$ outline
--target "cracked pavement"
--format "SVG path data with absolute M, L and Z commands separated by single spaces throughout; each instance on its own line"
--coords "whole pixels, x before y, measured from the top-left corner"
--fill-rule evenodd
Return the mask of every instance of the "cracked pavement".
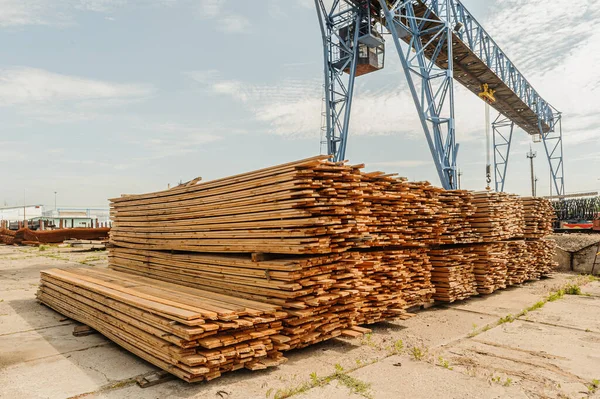
M 132 382 L 135 377 L 157 369 L 97 334 L 74 338 L 72 331 L 76 323 L 37 303 L 34 299 L 40 270 L 53 267 L 80 267 L 84 261 L 91 267 L 105 267 L 107 262 L 105 253 L 79 253 L 67 248 L 52 248 L 40 253 L 37 249 L 0 246 L 0 398 L 148 398 L 167 397 L 190 398 L 272 398 L 293 393 L 295 398 L 437 398 L 575 398 L 600 397 L 594 380 L 600 379 L 600 283 L 568 274 L 557 274 L 552 278 L 527 284 L 455 304 L 433 307 L 406 321 L 388 322 L 371 326 L 373 333 L 358 339 L 336 339 L 307 348 L 287 353 L 289 361 L 278 368 L 257 372 L 241 370 L 209 382 L 190 385 L 177 379 L 142 390 Z M 566 284 L 581 282 L 583 295 L 569 295 L 522 315 L 511 322 L 499 323 L 500 318 L 518 314 Z M 322 378 L 335 372 L 336 367 L 343 368 L 351 383 L 335 380 L 327 384 L 311 384 L 311 373 Z M 367 391 L 353 392 L 352 382 L 368 387 Z

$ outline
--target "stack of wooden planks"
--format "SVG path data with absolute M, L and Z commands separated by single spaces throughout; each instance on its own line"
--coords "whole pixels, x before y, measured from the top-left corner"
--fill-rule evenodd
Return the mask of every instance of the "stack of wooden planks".
M 359 292 L 360 302 L 356 303 L 358 313 L 357 324 L 370 324 L 397 317 L 407 317 L 406 310 L 406 301 L 403 297 L 403 290 L 409 285 L 409 274 L 407 269 L 404 265 L 404 260 L 410 257 L 410 249 L 405 252 L 399 251 L 395 254 L 387 254 L 381 251 L 361 253 L 359 262 L 354 265 L 353 272 L 355 276 L 352 286 Z
M 478 257 L 472 246 L 457 246 L 453 247 L 446 247 L 431 249 L 429 253 L 433 269 L 431 278 L 435 288 L 434 300 L 444 302 L 452 302 L 465 299 L 478 294 L 477 289 L 477 283 L 474 272 L 475 262 Z
M 0 242 L 6 245 L 13 245 L 15 242 L 16 231 L 11 230 L 4 228 L 0 228 Z
M 535 239 L 544 237 L 553 234 L 553 223 L 556 218 L 555 212 L 550 201 L 546 199 L 535 197 L 523 197 L 524 217 L 525 221 L 524 230 L 524 237 L 528 239 Z
M 442 218 L 445 229 L 440 238 L 440 243 L 445 245 L 449 244 L 472 243 L 481 241 L 480 237 L 472 227 L 469 220 L 475 215 L 476 208 L 473 204 L 474 197 L 473 193 L 465 190 L 452 190 L 440 193 L 439 198 L 441 205 L 440 217 Z
M 130 351 L 189 382 L 210 379 L 237 368 L 257 369 L 283 363 L 282 351 L 308 346 L 338 336 L 358 336 L 370 330 L 358 325 L 411 316 L 410 309 L 436 301 L 450 302 L 493 291 L 547 272 L 552 263 L 550 244 L 542 240 L 505 242 L 524 236 L 523 202 L 515 196 L 487 192 L 445 191 L 426 182 L 412 182 L 382 172 L 364 173 L 361 166 L 330 162 L 324 155 L 203 183 L 196 179 L 169 190 L 139 195 L 129 195 L 111 200 L 111 214 L 114 224 L 110 235 L 109 270 L 92 269 L 54 270 L 43 271 L 39 299 L 59 312 L 87 324 Z M 545 205 L 530 200 L 527 208 L 547 219 Z M 527 269 L 526 256 L 543 260 L 534 270 Z M 547 228 L 543 221 L 526 231 L 535 235 Z
M 280 334 L 284 313 L 276 306 L 157 281 L 146 278 L 109 270 L 80 268 L 66 270 L 52 269 L 41 272 L 42 281 L 37 296 L 40 301 L 64 315 L 88 325 L 129 351 L 188 382 L 193 382 L 213 379 L 225 372 L 242 368 L 256 370 L 278 365 L 286 360 L 273 344 L 284 339 Z
M 508 286 L 519 284 L 529 280 L 531 266 L 535 264 L 535 260 L 532 259 L 529 252 L 527 244 L 524 240 L 507 241 L 508 248 L 507 259 L 507 277 L 506 282 Z
M 368 247 L 379 247 L 396 246 L 400 247 L 413 246 L 423 246 L 437 244 L 445 228 L 442 222 L 441 211 L 441 205 L 438 196 L 444 190 L 433 186 L 427 182 L 409 182 L 404 178 L 397 178 L 393 175 L 387 175 L 382 172 L 374 172 L 370 173 L 362 173 L 364 202 L 362 215 L 368 216 L 366 223 L 368 227 L 370 241 L 368 243 Z
M 494 243 L 487 243 L 473 246 L 473 250 L 477 257 L 474 266 L 474 271 L 477 284 L 477 291 L 481 294 L 489 294 L 500 289 L 506 288 L 508 253 L 508 242 L 496 242 Z
M 526 243 L 529 255 L 533 261 L 528 278 L 532 280 L 551 275 L 553 271 L 558 267 L 558 265 L 554 258 L 556 250 L 556 242 L 550 239 L 540 239 L 538 240 L 527 240 Z
M 524 224 L 523 203 L 517 196 L 504 193 L 488 192 L 475 192 L 473 202 L 476 208 L 474 215 L 469 220 L 472 226 L 484 242 L 492 242 L 506 240 L 523 236 Z
M 356 278 L 354 282 L 357 290 L 361 293 L 362 301 L 357 304 L 359 315 L 357 320 L 358 324 L 370 324 L 397 318 L 404 319 L 413 316 L 406 311 L 417 306 L 430 304 L 435 291 L 431 279 L 431 264 L 425 248 L 406 248 L 384 251 L 360 252 L 361 261 L 355 265 Z
M 197 179 L 169 190 L 139 195 L 127 195 L 111 200 L 111 217 L 114 222 L 110 238 L 111 243 L 117 246 L 136 249 L 192 251 L 197 252 L 264 252 L 288 254 L 316 254 L 342 252 L 366 239 L 366 227 L 356 221 L 362 199 L 360 166 L 351 166 L 327 161 L 325 155 L 202 183 Z
M 139 250 L 115 247 L 109 249 L 109 265 L 115 270 L 215 292 L 227 294 L 280 306 L 286 315 L 281 333 L 287 339 L 276 347 L 282 351 L 305 346 L 338 336 L 355 325 L 358 314 L 354 303 L 361 301 L 358 289 L 354 288 L 354 266 L 360 262 L 360 254 L 351 252 L 318 256 L 292 256 L 271 258 L 265 253 L 262 259 L 252 259 L 250 255 L 238 254 L 173 253 L 158 251 Z

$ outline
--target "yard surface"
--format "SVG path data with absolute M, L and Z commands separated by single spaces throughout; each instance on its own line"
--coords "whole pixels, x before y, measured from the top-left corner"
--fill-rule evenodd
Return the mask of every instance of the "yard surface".
M 287 353 L 289 361 L 278 368 L 257 372 L 241 370 L 209 382 L 190 385 L 178 379 L 142 390 L 135 383 L 135 377 L 157 369 L 97 334 L 76 338 L 71 333 L 77 324 L 35 301 L 40 270 L 55 267 L 106 267 L 106 252 L 79 252 L 75 249 L 54 247 L 36 248 L 0 246 L 0 398 L 202 398 L 231 399 L 292 397 L 297 398 L 569 398 L 600 397 L 600 282 L 585 277 L 566 274 L 450 305 L 431 308 L 406 321 L 383 323 L 372 326 L 373 333 L 357 339 L 336 339 L 307 348 Z

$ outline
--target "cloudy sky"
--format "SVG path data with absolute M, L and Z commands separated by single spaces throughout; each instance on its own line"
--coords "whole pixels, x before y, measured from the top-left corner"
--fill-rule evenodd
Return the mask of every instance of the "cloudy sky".
M 322 46 L 313 0 L 0 0 L 0 125 L 0 204 L 44 203 L 52 207 L 56 190 L 59 206 L 106 206 L 106 199 L 123 193 L 148 192 L 199 176 L 206 180 L 320 153 L 322 95 Z M 564 113 L 566 191 L 596 190 L 600 188 L 600 70 L 594 68 L 600 61 L 600 0 L 463 0 L 544 98 Z M 358 79 L 347 156 L 353 163 L 366 163 L 369 169 L 396 172 L 411 179 L 439 182 L 392 44 L 389 43 L 385 70 Z M 464 188 L 483 189 L 485 182 L 484 104 L 460 86 L 456 88 L 457 133 L 461 148 L 459 160 Z M 529 191 L 529 166 L 525 155 L 531 142 L 525 133 L 516 131 L 506 190 L 527 195 Z M 549 173 L 542 144 L 537 144 L 538 193 L 546 195 L 549 190 Z

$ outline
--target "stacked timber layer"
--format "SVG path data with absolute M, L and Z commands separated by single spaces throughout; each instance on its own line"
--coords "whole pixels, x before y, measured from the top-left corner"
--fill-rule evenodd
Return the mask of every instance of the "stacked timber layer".
M 507 241 L 507 277 L 506 282 L 508 286 L 513 285 L 520 284 L 530 279 L 531 270 L 536 268 L 535 267 L 537 260 L 529 254 L 527 243 L 523 240 Z
M 474 266 L 474 271 L 477 284 L 477 291 L 481 294 L 489 294 L 500 289 L 506 288 L 508 255 L 508 242 L 497 242 L 495 243 L 487 243 L 473 246 L 473 251 L 477 256 Z
M 360 252 L 360 261 L 355 264 L 354 270 L 355 274 L 354 285 L 360 293 L 361 302 L 356 304 L 359 315 L 357 319 L 358 324 L 370 324 L 397 318 L 404 319 L 412 316 L 406 312 L 410 308 L 431 303 L 434 290 L 431 280 L 431 265 L 425 248 L 406 248 L 397 250 L 366 252 Z
M 448 247 L 429 250 L 429 254 L 433 269 L 431 278 L 435 288 L 434 300 L 444 302 L 452 302 L 465 299 L 478 294 L 477 289 L 477 283 L 474 271 L 476 261 L 478 257 L 472 246 L 463 246 L 459 247 Z
M 556 217 L 553 207 L 550 201 L 546 199 L 534 197 L 526 197 L 522 199 L 524 210 L 524 217 L 525 221 L 524 232 L 524 237 L 528 239 L 534 239 L 541 238 L 553 234 L 553 223 Z
M 506 240 L 523 236 L 524 226 L 523 204 L 519 197 L 505 193 L 487 192 L 475 192 L 473 202 L 476 208 L 475 213 L 469 220 L 476 232 L 484 242 L 492 242 Z
M 526 243 L 529 255 L 533 260 L 533 267 L 529 271 L 528 279 L 532 280 L 551 275 L 552 273 L 558 266 L 557 262 L 553 259 L 556 251 L 556 242 L 550 239 L 540 239 L 538 240 L 527 240 Z
M 13 245 L 15 242 L 16 231 L 11 230 L 4 228 L 0 228 L 0 242 L 7 245 Z
M 452 190 L 450 191 L 444 191 L 440 193 L 439 197 L 442 207 L 440 213 L 445 228 L 440 238 L 440 243 L 445 245 L 449 244 L 472 243 L 481 241 L 481 239 L 469 222 L 476 212 L 476 208 L 473 203 L 474 197 L 473 193 L 465 190 Z
M 280 306 L 286 315 L 281 333 L 286 337 L 285 344 L 278 348 L 284 350 L 307 346 L 342 334 L 355 325 L 358 314 L 356 304 L 362 300 L 359 290 L 355 287 L 356 275 L 353 269 L 360 260 L 360 254 L 351 252 L 313 257 L 299 256 L 271 259 L 266 254 L 264 259 L 251 259 L 250 255 L 228 254 L 173 253 L 122 248 L 109 248 L 110 269 L 215 292 L 227 294 Z
M 368 227 L 370 241 L 367 246 L 374 247 L 380 247 L 395 246 L 399 247 L 412 246 L 424 246 L 438 243 L 445 228 L 440 217 L 441 204 L 438 198 L 443 189 L 437 188 L 426 182 L 409 182 L 404 178 L 398 178 L 393 175 L 386 175 L 381 172 L 373 172 L 371 173 L 362 173 L 363 206 L 361 214 L 369 217 L 364 220 Z
M 366 236 L 366 226 L 356 222 L 362 200 L 360 167 L 328 162 L 321 156 L 198 184 L 198 179 L 165 191 L 146 194 L 125 196 L 111 200 L 111 217 L 114 222 L 110 240 L 116 246 L 138 249 L 159 250 L 176 250 L 200 252 L 264 252 L 288 254 L 316 254 L 342 252 L 360 243 Z
M 40 301 L 64 315 L 81 322 L 95 329 L 122 347 L 155 365 L 189 382 L 213 379 L 228 371 L 244 368 L 255 370 L 281 364 L 285 359 L 273 345 L 286 339 L 280 333 L 282 326 L 281 318 L 285 315 L 275 306 L 161 282 L 114 271 L 82 268 L 67 270 L 52 269 L 41 272 L 42 282 L 37 295 Z

